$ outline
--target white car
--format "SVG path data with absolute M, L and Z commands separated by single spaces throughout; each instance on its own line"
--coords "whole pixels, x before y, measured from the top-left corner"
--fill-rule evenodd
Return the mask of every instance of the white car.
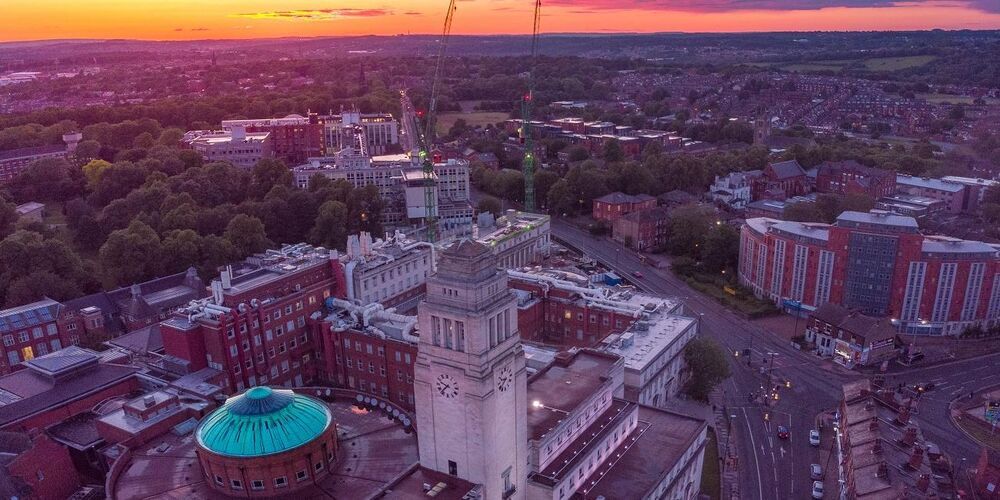
M 824 494 L 824 486 L 822 481 L 814 481 L 812 489 L 812 499 L 822 499 Z
M 820 434 L 818 430 L 812 429 L 809 433 L 809 441 L 810 445 L 815 446 L 820 446 Z

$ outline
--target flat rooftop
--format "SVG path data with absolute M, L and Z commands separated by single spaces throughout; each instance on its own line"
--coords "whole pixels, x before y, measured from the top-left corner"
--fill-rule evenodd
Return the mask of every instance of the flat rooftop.
M 897 184 L 902 184 L 908 186 L 926 189 L 950 192 L 955 193 L 962 191 L 965 187 L 964 183 L 933 178 L 911 176 L 904 174 L 898 174 L 896 180 Z
M 635 441 L 628 441 L 612 454 L 599 466 L 580 490 L 587 498 L 597 498 L 601 496 L 610 499 L 646 498 L 659 483 L 662 477 L 669 472 L 663 464 L 676 464 L 700 437 L 706 425 L 705 421 L 678 413 L 642 406 L 639 406 L 639 426 L 633 433 Z M 696 453 L 691 459 L 697 459 Z
M 615 357 L 586 350 L 576 352 L 574 357 L 567 363 L 558 359 L 545 369 L 539 372 L 528 381 L 527 396 L 529 403 L 527 424 L 529 439 L 536 440 L 547 434 L 569 413 L 575 410 L 584 401 L 599 391 L 608 381 L 608 375 L 617 361 Z M 538 400 L 543 406 L 536 409 L 531 403 Z
M 549 215 L 526 212 L 517 212 L 499 217 L 496 222 L 495 229 L 488 233 L 477 238 L 478 241 L 489 246 L 506 240 L 536 228 L 550 221 Z
M 346 401 L 329 403 L 338 432 L 338 460 L 331 472 L 319 485 L 296 493 L 296 499 L 366 498 L 383 490 L 418 461 L 417 440 L 415 434 L 406 434 L 402 426 L 386 419 L 384 415 L 359 409 Z M 227 499 L 232 497 L 220 495 L 206 485 L 195 452 L 195 440 L 192 432 L 179 437 L 168 432 L 136 450 L 114 487 L 114 497 L 122 500 L 155 498 L 162 499 Z M 162 451 L 157 450 L 163 443 L 170 447 Z
M 626 369 L 640 371 L 644 369 L 671 345 L 679 339 L 697 323 L 696 319 L 688 317 L 668 314 L 659 314 L 636 322 L 623 333 L 610 335 L 602 342 L 605 346 L 602 350 L 623 357 Z

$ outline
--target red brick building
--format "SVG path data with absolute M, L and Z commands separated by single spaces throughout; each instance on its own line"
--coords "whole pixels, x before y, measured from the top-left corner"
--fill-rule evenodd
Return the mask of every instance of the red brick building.
M 66 498 L 73 494 L 80 486 L 80 479 L 68 451 L 43 433 L 37 432 L 29 433 L 0 432 L 0 452 L 7 456 L 0 467 L 4 480 L 0 482 L 0 495 L 4 498 L 14 498 L 40 500 Z
M 631 248 L 641 252 L 653 251 L 665 244 L 668 231 L 668 218 L 669 210 L 665 206 L 629 213 L 613 222 L 613 237 L 615 241 L 619 241 Z
M 977 497 L 982 500 L 1000 500 L 1000 451 L 993 450 L 988 448 L 983 448 L 977 463 L 974 481 Z
M 317 339 L 313 338 L 316 322 L 327 297 L 344 297 L 344 273 L 340 262 L 332 252 L 300 244 L 252 256 L 234 271 L 230 265 L 212 285 L 212 297 L 191 306 L 160 324 L 164 347 L 167 354 L 184 361 L 188 374 L 207 367 L 221 371 L 226 377 L 223 383 L 225 392 L 234 393 L 256 385 L 301 386 L 316 376 L 315 352 Z
M 634 212 L 651 209 L 657 207 L 657 201 L 655 197 L 645 194 L 633 195 L 629 195 L 619 192 L 615 192 L 593 200 L 592 215 L 594 219 L 609 222 L 613 222 L 625 215 Z
M 0 359 L 0 374 L 6 374 L 18 369 L 21 362 L 59 350 L 66 346 L 78 344 L 81 331 L 75 322 L 64 316 L 65 307 L 52 299 L 44 299 L 33 303 L 0 311 L 0 337 L 2 341 L 3 355 Z
M 900 333 L 954 335 L 973 325 L 1000 325 L 1000 253 L 994 244 L 921 234 L 914 218 L 877 211 L 867 212 L 843 212 L 834 225 L 780 221 L 766 218 L 748 219 L 741 231 L 739 270 L 740 281 L 759 297 L 771 299 L 790 312 L 812 311 L 828 301 L 871 316 L 889 318 Z
M 795 160 L 782 161 L 784 162 L 770 163 L 764 168 L 763 175 L 751 180 L 751 200 L 758 200 L 766 197 L 777 199 L 783 199 L 806 194 L 809 190 L 809 184 L 807 176 L 801 165 Z
M 321 359 L 318 378 L 331 384 L 370 394 L 382 400 L 390 401 L 408 411 L 414 411 L 413 374 L 417 354 L 416 317 L 386 312 L 378 303 L 361 307 L 342 300 L 334 299 L 329 302 L 332 312 L 320 322 L 316 335 L 322 339 L 321 351 L 316 355 Z
M 823 193 L 829 193 L 842 195 L 853 194 L 864 194 L 876 200 L 886 196 L 891 196 L 896 191 L 896 178 L 895 173 L 885 170 L 865 166 L 853 160 L 844 161 L 830 161 L 822 163 L 818 167 L 816 178 L 816 191 Z
M 301 164 L 311 157 L 322 157 L 326 155 L 324 124 L 316 113 L 310 113 L 306 117 L 294 114 L 282 118 L 238 120 L 226 120 L 222 121 L 222 127 L 228 131 L 235 126 L 244 126 L 247 133 L 262 132 L 269 132 L 270 146 L 272 155 L 276 158 L 281 159 L 289 166 Z

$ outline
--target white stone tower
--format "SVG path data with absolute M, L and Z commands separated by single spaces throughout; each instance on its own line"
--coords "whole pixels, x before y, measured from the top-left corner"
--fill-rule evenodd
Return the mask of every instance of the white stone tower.
M 524 498 L 527 472 L 527 429 L 526 364 L 518 333 L 516 297 L 508 290 L 506 273 L 498 269 L 492 252 L 482 244 L 471 240 L 462 240 L 442 251 L 436 273 L 427 281 L 427 296 L 419 308 L 420 339 L 415 370 L 415 387 L 418 440 L 421 466 L 483 485 L 483 499 Z

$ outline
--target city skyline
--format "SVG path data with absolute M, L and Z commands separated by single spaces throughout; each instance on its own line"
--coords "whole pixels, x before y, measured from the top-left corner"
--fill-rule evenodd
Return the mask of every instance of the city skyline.
M 439 33 L 446 3 L 421 0 L 404 0 L 396 3 L 325 1 L 296 4 L 263 0 L 208 5 L 190 0 L 119 2 L 104 0 L 83 4 L 61 0 L 34 2 L 15 0 L 6 6 L 7 27 L 0 34 L 0 42 L 58 39 L 104 39 L 183 40 L 417 34 Z M 944 29 L 1000 29 L 1000 3 L 988 0 L 918 1 L 901 2 L 881 0 L 796 0 L 788 2 L 719 0 L 639 1 L 611 2 L 607 0 L 555 0 L 543 6 L 542 31 L 546 33 L 592 32 L 599 33 L 654 32 L 881 31 Z M 524 34 L 531 29 L 531 4 L 527 2 L 470 0 L 459 2 L 454 27 L 454 34 Z

